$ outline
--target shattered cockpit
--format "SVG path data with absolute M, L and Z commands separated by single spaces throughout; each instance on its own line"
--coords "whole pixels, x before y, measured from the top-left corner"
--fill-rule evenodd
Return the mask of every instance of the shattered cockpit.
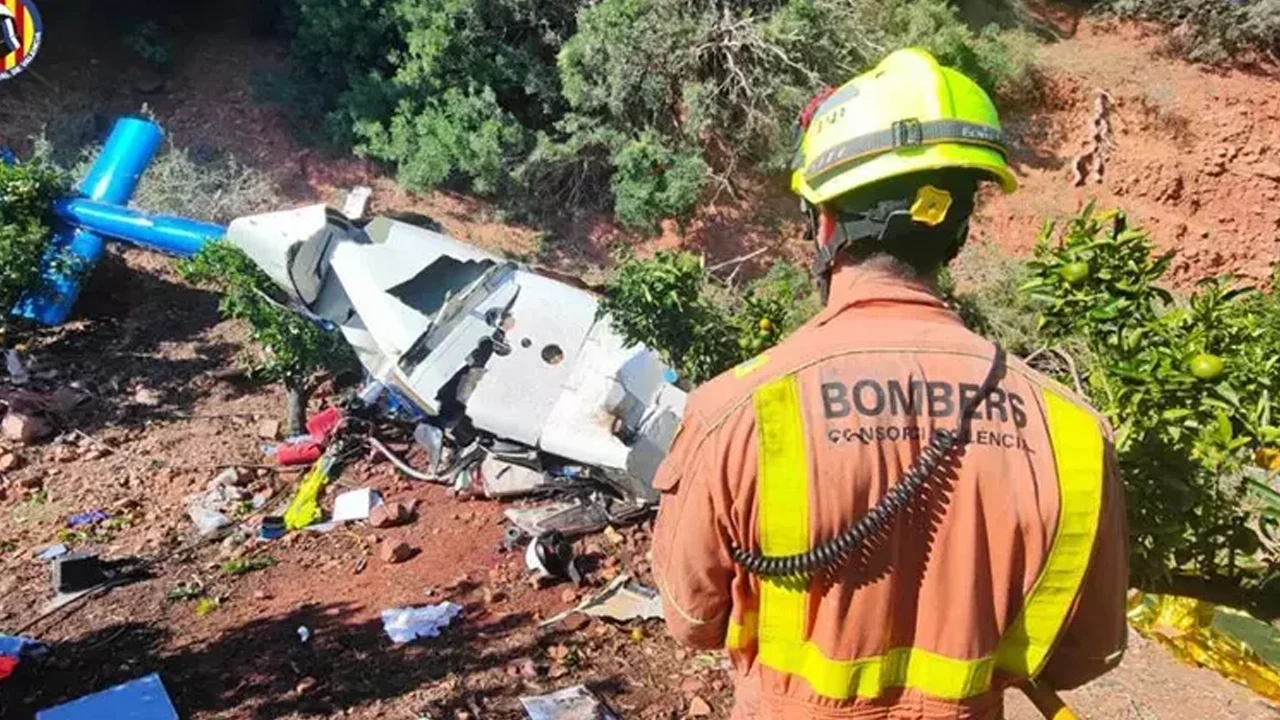
M 651 481 L 678 427 L 686 398 L 657 354 L 643 346 L 627 345 L 599 312 L 593 294 L 535 273 L 517 264 L 425 228 L 380 216 L 360 227 L 323 205 L 240 218 L 231 224 L 227 238 L 242 249 L 305 310 L 340 329 L 371 378 L 390 390 L 430 424 L 445 429 L 464 427 L 481 435 L 587 467 L 643 504 L 656 500 Z

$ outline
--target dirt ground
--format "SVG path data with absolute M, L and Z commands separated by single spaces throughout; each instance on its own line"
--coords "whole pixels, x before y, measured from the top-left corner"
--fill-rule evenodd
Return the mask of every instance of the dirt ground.
M 501 552 L 503 504 L 452 498 L 441 488 L 400 479 L 387 463 L 361 457 L 342 475 L 341 484 L 379 488 L 389 500 L 420 500 L 418 519 L 404 528 L 295 534 L 252 551 L 276 562 L 261 571 L 228 577 L 219 565 L 237 547 L 194 543 L 182 500 L 227 466 L 238 468 L 253 491 L 287 497 L 299 475 L 263 467 L 259 422 L 278 416 L 284 400 L 276 388 L 258 386 L 234 371 L 244 329 L 218 320 L 215 296 L 182 283 L 164 258 L 130 250 L 113 252 L 81 297 L 78 319 L 42 337 L 30 350 L 37 391 L 84 398 L 62 415 L 56 438 L 29 446 L 3 445 L 17 465 L 0 473 L 0 628 L 12 632 L 31 623 L 50 596 L 47 568 L 33 555 L 54 542 L 73 513 L 102 508 L 119 520 L 108 535 L 77 543 L 111 558 L 150 557 L 152 577 L 36 623 L 29 631 L 58 648 L 51 665 L 3 698 L 0 715 L 13 718 L 156 670 L 185 718 L 521 718 L 515 698 L 584 682 L 626 718 L 683 718 L 705 703 L 712 717 L 726 717 L 731 696 L 722 656 L 680 651 L 657 624 L 568 623 L 542 629 L 537 626 L 622 570 L 647 579 L 645 527 L 589 538 L 577 548 L 588 559 L 588 589 L 530 587 L 520 557 Z M 1207 72 L 1157 55 L 1158 41 L 1139 28 L 1084 21 L 1074 38 L 1046 47 L 1041 101 L 1007 117 L 1024 189 L 1014 196 L 988 199 L 975 222 L 975 234 L 1012 252 L 1028 252 L 1044 217 L 1072 212 L 1090 197 L 1125 207 L 1166 246 L 1184 250 L 1175 271 L 1180 281 L 1227 270 L 1266 279 L 1280 240 L 1280 81 L 1255 74 Z M 288 202 L 336 201 L 355 183 L 374 187 L 372 211 L 416 211 L 437 218 L 452 235 L 587 279 L 599 278 L 617 246 L 697 248 L 715 262 L 768 246 L 755 271 L 777 256 L 801 257 L 792 202 L 781 193 L 756 190 L 744 199 L 721 195 L 685 226 L 669 224 L 657 238 L 636 238 L 592 217 L 549 231 L 503 224 L 487 203 L 445 192 L 413 197 L 364 161 L 303 148 L 280 113 L 255 101 L 251 78 L 282 63 L 280 49 L 248 37 L 206 36 L 186 45 L 171 74 L 156 79 L 147 68 L 105 54 L 93 62 L 50 41 L 40 56 L 41 80 L 0 90 L 0 143 L 16 144 L 51 118 L 90 137 L 106 129 L 105 119 L 147 103 L 177 144 L 219 148 L 273 174 Z M 1067 698 L 1085 718 L 1248 720 L 1280 717 L 1280 711 L 1210 672 L 1182 666 L 1136 635 L 1121 668 Z M 442 638 L 394 647 L 380 628 L 382 609 L 444 601 L 458 601 L 465 613 Z M 1071 167 L 1086 141 L 1099 87 L 1111 94 L 1113 140 L 1100 182 L 1073 188 Z M 193 602 L 166 598 L 178 583 L 199 581 L 219 604 L 203 615 Z M 380 546 L 409 542 L 416 556 L 394 566 L 378 559 Z M 1010 697 L 1011 720 L 1037 717 L 1025 701 Z
M 1148 228 L 1160 246 L 1179 251 L 1170 276 L 1183 285 L 1208 275 L 1231 272 L 1251 281 L 1268 281 L 1280 249 L 1280 75 L 1275 72 L 1212 71 L 1160 56 L 1160 38 L 1153 30 L 1129 24 L 1084 21 L 1073 39 L 1045 46 L 1040 56 L 1046 76 L 1037 108 L 1007 116 L 1006 129 L 1015 137 L 1015 165 L 1021 181 L 1021 191 L 1006 197 L 990 196 L 973 223 L 977 235 L 1016 253 L 1030 252 L 1045 219 L 1072 212 L 1094 199 L 1101 208 L 1123 207 L 1134 223 Z M 1101 174 L 1076 187 L 1073 174 L 1076 159 L 1091 148 L 1100 92 L 1111 98 L 1106 115 L 1111 128 Z

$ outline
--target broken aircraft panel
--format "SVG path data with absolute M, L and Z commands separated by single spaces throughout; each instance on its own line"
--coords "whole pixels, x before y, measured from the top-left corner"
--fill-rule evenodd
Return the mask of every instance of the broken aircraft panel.
M 241 248 L 304 309 L 339 328 L 370 376 L 413 403 L 430 420 L 446 425 L 460 408 L 476 430 L 598 468 L 605 477 L 645 503 L 657 500 L 651 481 L 671 442 L 684 411 L 685 393 L 669 382 L 669 371 L 656 354 L 642 346 L 627 346 L 605 319 L 597 319 L 598 302 L 591 293 L 531 272 L 517 264 L 428 229 L 380 216 L 359 227 L 335 211 L 319 205 L 237 219 L 229 228 L 228 239 Z

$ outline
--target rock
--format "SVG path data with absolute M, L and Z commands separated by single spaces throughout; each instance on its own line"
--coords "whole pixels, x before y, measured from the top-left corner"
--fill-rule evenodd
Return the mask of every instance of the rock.
M 484 591 L 484 600 L 487 605 L 503 602 L 506 598 L 506 594 L 499 590 L 495 590 L 491 588 L 486 588 Z
M 156 78 L 142 79 L 135 83 L 135 88 L 140 94 L 151 95 L 161 92 L 166 86 L 164 80 Z
M 1280 182 L 1280 162 L 1273 162 L 1269 163 L 1261 163 L 1253 168 L 1253 175 L 1278 182 Z
M 242 531 L 236 531 L 224 538 L 220 545 L 220 552 L 223 557 L 232 557 L 243 552 L 245 543 L 249 540 L 248 534 Z
M 696 695 L 690 702 L 688 712 L 689 717 L 706 717 L 712 715 L 712 708 L 705 700 Z
M 9 412 L 0 423 L 0 433 L 5 439 L 26 444 L 31 444 L 49 436 L 52 432 L 51 426 L 46 422 L 34 416 L 13 412 Z
M 572 588 L 565 588 L 561 594 L 561 601 L 568 604 L 574 603 L 577 601 L 578 597 L 577 591 Z
M 44 483 L 44 478 L 42 474 L 37 473 L 21 479 L 19 483 L 21 487 L 31 490 L 37 490 L 43 487 Z
M 525 658 L 515 661 L 508 665 L 506 669 L 507 674 L 513 677 L 522 677 L 532 679 L 536 678 L 538 674 L 536 666 L 533 660 L 528 658 Z
M 400 502 L 388 502 L 373 508 L 370 513 L 368 521 L 372 527 L 382 529 L 406 524 L 412 520 L 414 509 L 413 505 Z
M 695 695 L 705 690 L 707 686 L 705 681 L 701 677 L 695 676 L 689 676 L 680 682 L 680 688 L 681 692 L 687 695 Z
M 576 632 L 587 626 L 590 622 L 590 617 L 582 613 L 572 613 L 561 621 L 561 626 L 567 631 L 572 632 Z
M 280 421 L 272 419 L 261 420 L 257 425 L 256 431 L 259 438 L 267 440 L 275 440 L 279 439 L 281 425 Z
M 404 542 L 385 543 L 379 550 L 379 556 L 382 561 L 390 564 L 394 564 L 406 561 L 414 555 L 416 551 L 411 546 Z
M 82 391 L 69 386 L 61 386 L 51 395 L 46 404 L 47 408 L 55 414 L 64 416 L 69 415 L 82 403 L 87 399 L 88 395 Z
M 0 453 L 0 473 L 9 472 L 20 469 L 23 465 L 23 460 L 21 456 L 12 452 Z
M 314 678 L 310 677 L 304 677 L 295 685 L 295 692 L 300 695 L 308 692 L 314 689 L 318 685 L 318 681 Z
M 134 394 L 133 402 L 138 405 L 146 407 L 155 407 L 162 404 L 162 399 L 160 393 L 154 390 L 144 386 L 139 386 Z
M 262 590 L 258 590 L 253 593 L 253 598 L 256 600 L 265 600 L 272 599 L 272 595 Z

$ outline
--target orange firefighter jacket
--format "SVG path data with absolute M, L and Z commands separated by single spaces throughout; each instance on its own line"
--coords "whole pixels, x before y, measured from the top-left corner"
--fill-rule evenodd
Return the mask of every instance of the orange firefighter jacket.
M 968 329 L 927 287 L 870 270 L 843 268 L 834 276 L 828 307 L 779 346 L 693 391 L 672 449 L 654 482 L 663 495 L 655 530 L 654 573 L 663 594 L 667 626 L 677 638 L 698 649 L 728 648 L 736 677 L 736 718 L 1000 718 L 1003 689 L 1029 678 L 1055 689 L 1070 689 L 1097 677 L 1118 664 L 1126 642 L 1127 533 L 1110 427 L 1071 391 L 1002 353 Z M 759 579 L 730 559 L 734 547 L 773 556 L 803 554 L 866 514 L 902 477 L 936 430 L 960 432 L 961 449 L 870 545 L 835 571 L 801 580 Z M 967 407 L 973 407 L 968 425 L 959 422 Z

